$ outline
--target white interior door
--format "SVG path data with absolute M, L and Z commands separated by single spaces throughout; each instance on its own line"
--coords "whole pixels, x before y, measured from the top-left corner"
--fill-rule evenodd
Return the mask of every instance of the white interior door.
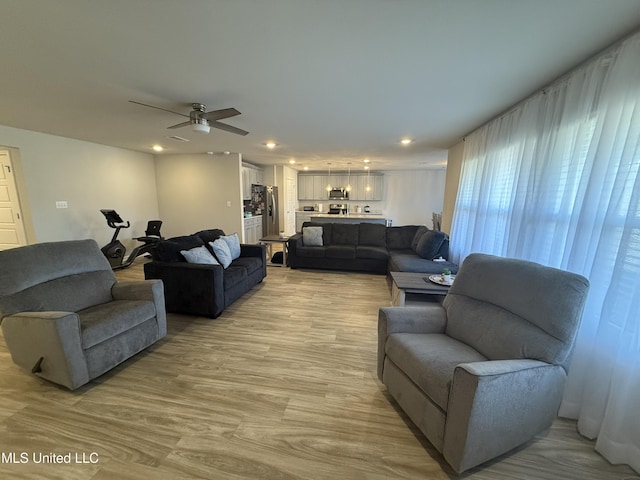
M 26 245 L 26 236 L 18 197 L 13 168 L 9 151 L 5 150 L 0 150 L 0 250 L 8 249 Z
M 296 203 L 297 196 L 295 179 L 287 176 L 286 183 L 286 198 L 285 217 L 284 230 L 287 235 L 293 235 L 296 231 L 296 221 L 295 217 Z

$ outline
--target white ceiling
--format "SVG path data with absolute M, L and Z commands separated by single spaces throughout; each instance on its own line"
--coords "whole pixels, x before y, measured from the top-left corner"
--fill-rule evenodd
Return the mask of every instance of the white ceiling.
M 145 0 L 2 0 L 0 27 L 0 124 L 144 152 L 156 144 L 164 145 L 166 153 L 240 152 L 248 162 L 265 164 L 284 163 L 296 159 L 295 169 L 307 165 L 314 169 L 360 167 L 364 158 L 370 158 L 373 169 L 444 168 L 447 148 L 459 141 L 461 137 L 640 25 L 640 0 Z M 188 114 L 192 101 L 206 104 L 209 110 L 235 106 L 242 114 L 225 122 L 251 132 L 244 137 L 213 129 L 210 135 L 195 134 L 188 129 L 166 130 L 184 117 L 135 105 L 127 101 L 133 100 Z M 403 135 L 416 140 L 406 148 L 398 143 Z M 191 141 L 182 144 L 166 138 L 176 134 Z M 271 152 L 263 146 L 270 139 L 279 145 Z

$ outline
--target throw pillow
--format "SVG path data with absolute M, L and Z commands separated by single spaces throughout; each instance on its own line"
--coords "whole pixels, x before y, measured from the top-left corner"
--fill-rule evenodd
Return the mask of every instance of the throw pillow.
M 218 237 L 224 240 L 229 248 L 231 254 L 232 260 L 234 260 L 240 257 L 241 250 L 240 246 L 240 242 L 237 233 L 233 233 L 235 234 Z
M 219 263 L 211 253 L 207 250 L 205 246 L 201 246 L 188 250 L 183 250 L 180 252 L 185 259 L 188 263 L 203 264 L 219 265 Z
M 308 227 L 303 227 L 302 231 L 303 237 L 303 246 L 323 246 L 323 227 L 317 226 L 310 226 Z
M 416 247 L 416 253 L 421 257 L 430 260 L 434 258 L 437 254 L 445 239 L 445 235 L 443 232 L 434 230 L 427 230 L 420 238 Z
M 233 260 L 227 242 L 220 238 L 210 243 L 210 245 L 215 255 L 222 266 L 226 269 L 230 265 Z

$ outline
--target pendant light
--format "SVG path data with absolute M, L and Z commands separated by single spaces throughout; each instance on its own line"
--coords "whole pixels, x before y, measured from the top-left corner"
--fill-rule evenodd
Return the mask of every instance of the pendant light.
M 370 168 L 369 166 L 365 166 L 365 169 L 367 169 L 367 180 L 366 189 L 365 187 L 366 192 L 370 192 L 371 191 L 370 178 Z
M 349 163 L 348 172 L 348 181 L 346 186 L 345 189 L 347 192 L 351 192 L 352 188 L 352 187 L 350 183 L 350 167 L 351 163 Z
M 330 165 L 332 164 L 327 164 L 329 165 L 328 172 L 328 182 L 325 188 L 326 188 L 326 191 L 329 192 L 332 190 L 331 181 L 331 169 Z

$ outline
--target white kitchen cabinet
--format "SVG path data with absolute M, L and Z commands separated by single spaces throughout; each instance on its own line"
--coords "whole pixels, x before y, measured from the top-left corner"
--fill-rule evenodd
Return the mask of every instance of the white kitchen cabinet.
M 254 184 L 263 185 L 264 177 L 264 173 L 262 169 L 256 167 L 244 165 L 242 167 L 242 184 L 243 200 L 251 200 L 251 186 Z
M 381 173 L 371 173 L 368 177 L 366 173 L 352 173 L 351 176 L 340 174 L 333 174 L 330 176 L 326 174 L 298 174 L 298 199 L 306 201 L 312 200 L 322 202 L 329 202 L 328 193 L 326 189 L 327 184 L 330 184 L 332 188 L 345 188 L 349 182 L 352 187 L 349 197 L 349 201 L 366 201 L 383 200 L 384 175 Z M 366 190 L 366 184 L 370 184 L 370 191 Z
M 262 216 L 256 216 L 252 217 L 248 217 L 244 219 L 244 243 L 251 244 L 257 244 L 262 236 Z

